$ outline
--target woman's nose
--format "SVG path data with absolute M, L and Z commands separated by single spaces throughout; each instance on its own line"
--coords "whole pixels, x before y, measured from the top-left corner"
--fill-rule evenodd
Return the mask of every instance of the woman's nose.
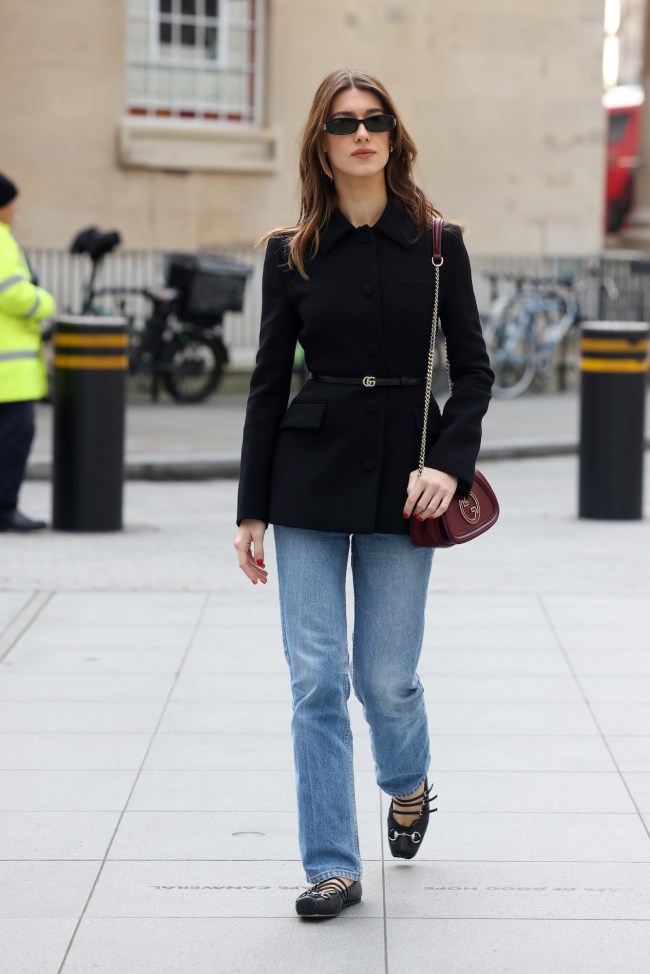
M 366 140 L 370 137 L 364 123 L 360 122 L 355 134 L 355 140 Z

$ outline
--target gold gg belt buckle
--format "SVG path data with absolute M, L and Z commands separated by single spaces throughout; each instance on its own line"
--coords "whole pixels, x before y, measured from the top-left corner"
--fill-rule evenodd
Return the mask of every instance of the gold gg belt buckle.
M 363 386 L 369 388 L 373 388 L 376 384 L 376 376 L 364 376 L 362 382 Z

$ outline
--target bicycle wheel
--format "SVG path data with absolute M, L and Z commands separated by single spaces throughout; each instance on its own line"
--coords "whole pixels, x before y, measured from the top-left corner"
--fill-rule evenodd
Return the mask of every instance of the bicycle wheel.
M 160 371 L 166 389 L 177 402 L 186 403 L 196 403 L 204 400 L 217 390 L 223 374 L 226 357 L 222 346 L 209 337 L 198 332 L 180 332 L 164 343 L 160 360 Z
M 495 322 L 487 322 L 484 335 L 491 366 L 495 375 L 495 381 L 492 389 L 495 398 L 506 399 L 516 398 L 529 388 L 536 373 L 536 346 L 534 321 L 516 318 Z

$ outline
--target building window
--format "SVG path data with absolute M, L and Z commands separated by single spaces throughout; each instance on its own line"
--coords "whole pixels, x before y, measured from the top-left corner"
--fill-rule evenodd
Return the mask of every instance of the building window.
M 127 0 L 127 111 L 132 115 L 204 120 L 251 126 L 260 125 L 263 12 L 264 0 Z

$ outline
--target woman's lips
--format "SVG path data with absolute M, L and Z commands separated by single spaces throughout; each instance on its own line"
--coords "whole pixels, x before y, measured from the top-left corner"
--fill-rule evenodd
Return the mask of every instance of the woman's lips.
M 359 150 L 351 154 L 355 157 L 359 157 L 366 158 L 370 156 L 375 154 L 374 150 Z

